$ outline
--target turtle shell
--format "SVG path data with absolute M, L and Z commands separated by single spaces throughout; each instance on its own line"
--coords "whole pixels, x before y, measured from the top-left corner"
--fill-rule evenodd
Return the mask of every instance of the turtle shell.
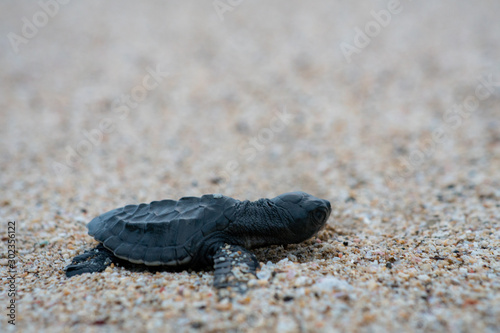
M 154 201 L 149 204 L 130 205 L 112 210 L 93 219 L 87 226 L 89 234 L 120 258 L 131 262 L 155 266 L 161 265 L 176 266 L 189 264 L 196 255 L 200 246 L 206 238 L 215 232 L 225 230 L 231 221 L 235 206 L 239 201 L 228 197 L 216 194 L 209 194 L 201 197 L 184 197 L 177 201 L 173 200 Z

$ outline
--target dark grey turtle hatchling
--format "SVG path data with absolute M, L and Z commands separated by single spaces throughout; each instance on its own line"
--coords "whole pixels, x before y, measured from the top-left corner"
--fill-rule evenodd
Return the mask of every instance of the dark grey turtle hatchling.
M 260 199 L 256 201 L 241 201 L 218 194 L 211 194 L 200 197 L 184 197 L 177 201 L 171 200 L 154 201 L 149 204 L 130 205 L 107 212 L 95 218 L 87 225 L 89 234 L 101 243 L 96 248 L 74 258 L 71 264 L 66 267 L 66 275 L 70 277 L 78 274 L 104 271 L 112 262 L 123 260 L 136 264 L 199 269 L 209 267 L 215 267 L 214 286 L 218 288 L 233 287 L 241 291 L 245 289 L 245 280 L 241 275 L 255 275 L 259 265 L 255 255 L 248 249 L 272 245 L 282 245 L 302 242 L 316 234 L 324 227 L 331 212 L 331 207 L 329 201 L 317 198 L 304 192 L 289 192 L 271 199 Z

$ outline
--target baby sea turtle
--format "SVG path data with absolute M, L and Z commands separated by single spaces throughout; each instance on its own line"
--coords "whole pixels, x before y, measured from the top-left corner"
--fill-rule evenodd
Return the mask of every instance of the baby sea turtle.
M 330 202 L 303 192 L 289 192 L 271 199 L 260 199 L 256 201 L 241 201 L 218 194 L 208 194 L 201 197 L 184 197 L 177 201 L 171 200 L 154 201 L 149 204 L 130 205 L 107 212 L 93 219 L 87 226 L 89 234 L 101 243 L 95 248 L 75 257 L 70 265 L 65 268 L 68 277 L 84 273 L 100 272 L 106 269 L 111 263 L 123 260 L 136 264 L 143 264 L 149 266 L 164 266 L 199 269 L 210 267 L 214 267 L 214 287 L 219 288 L 233 287 L 242 291 L 249 276 L 254 276 L 259 265 L 256 256 L 248 249 L 272 245 L 282 245 L 302 242 L 316 234 L 324 227 L 331 212 Z

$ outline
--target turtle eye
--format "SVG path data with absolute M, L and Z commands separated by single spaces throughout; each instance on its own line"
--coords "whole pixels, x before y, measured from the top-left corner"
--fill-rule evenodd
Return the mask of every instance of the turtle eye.
M 324 221 L 326 217 L 326 212 L 324 210 L 320 209 L 319 209 L 315 211 L 313 216 L 316 222 L 320 222 L 320 223 Z

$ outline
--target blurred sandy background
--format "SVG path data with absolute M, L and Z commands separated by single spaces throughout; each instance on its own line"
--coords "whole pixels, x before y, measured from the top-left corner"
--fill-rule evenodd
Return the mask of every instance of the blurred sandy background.
M 18 222 L 18 323 L 27 330 L 30 325 L 60 330 L 133 327 L 140 330 L 157 326 L 183 330 L 378 331 L 390 330 L 493 331 L 499 326 L 499 260 L 500 110 L 500 4 L 496 1 L 447 1 L 433 2 L 401 1 L 398 6 L 389 1 L 352 2 L 344 1 L 197 1 L 175 2 L 90 1 L 69 3 L 4 1 L 0 2 L 0 140 L 1 227 L 3 240 L 9 219 Z M 129 307 L 119 308 L 101 294 L 87 301 L 63 292 L 85 287 L 100 293 L 107 283 L 84 279 L 68 281 L 61 272 L 72 256 L 91 247 L 92 239 L 86 236 L 85 223 L 100 213 L 125 204 L 217 192 L 240 199 L 271 197 L 293 190 L 303 190 L 331 201 L 335 208 L 328 233 L 321 238 L 330 249 L 323 262 L 340 265 L 323 274 L 347 281 L 354 288 L 352 301 L 335 298 L 333 290 L 320 300 L 330 307 L 318 309 L 320 301 L 296 290 L 314 287 L 320 279 L 310 275 L 311 283 L 292 289 L 296 280 L 272 282 L 258 291 L 270 294 L 226 309 L 209 297 L 210 272 L 195 292 L 208 302 L 202 310 L 195 310 L 196 303 L 186 295 L 172 309 L 155 302 L 135 304 L 151 327 L 130 320 Z M 387 268 L 388 255 L 373 259 L 372 253 L 394 249 L 387 238 L 402 239 L 415 236 L 413 247 L 402 244 L 393 271 Z M 452 284 L 448 278 L 459 281 L 451 295 L 442 292 L 445 301 L 433 303 L 419 294 L 419 290 L 447 290 Z M 281 285 L 304 304 L 276 302 L 271 290 Z M 300 263 L 316 261 L 313 243 L 291 248 L 301 253 Z M 375 269 L 351 275 L 341 270 L 355 262 Z M 288 256 L 285 250 L 275 255 L 259 252 L 259 259 L 275 263 Z M 394 311 L 383 301 L 405 295 Z M 342 244 L 357 238 L 361 254 Z M 418 242 L 434 246 L 434 250 L 416 252 Z M 457 263 L 455 250 L 474 259 Z M 389 286 L 401 277 L 403 293 Z M 440 267 L 445 260 L 428 259 L 436 255 L 454 259 Z M 165 286 L 167 292 L 179 295 L 178 287 Z M 257 319 L 251 322 L 244 311 L 252 311 Z M 380 286 L 372 290 L 365 284 L 372 280 Z M 375 275 L 388 274 L 385 284 Z M 331 261 L 343 252 L 343 261 Z M 0 327 L 10 327 L 4 317 Z M 142 297 L 154 297 L 146 289 Z M 419 261 L 408 258 L 428 255 Z M 264 304 L 275 307 L 270 313 Z

